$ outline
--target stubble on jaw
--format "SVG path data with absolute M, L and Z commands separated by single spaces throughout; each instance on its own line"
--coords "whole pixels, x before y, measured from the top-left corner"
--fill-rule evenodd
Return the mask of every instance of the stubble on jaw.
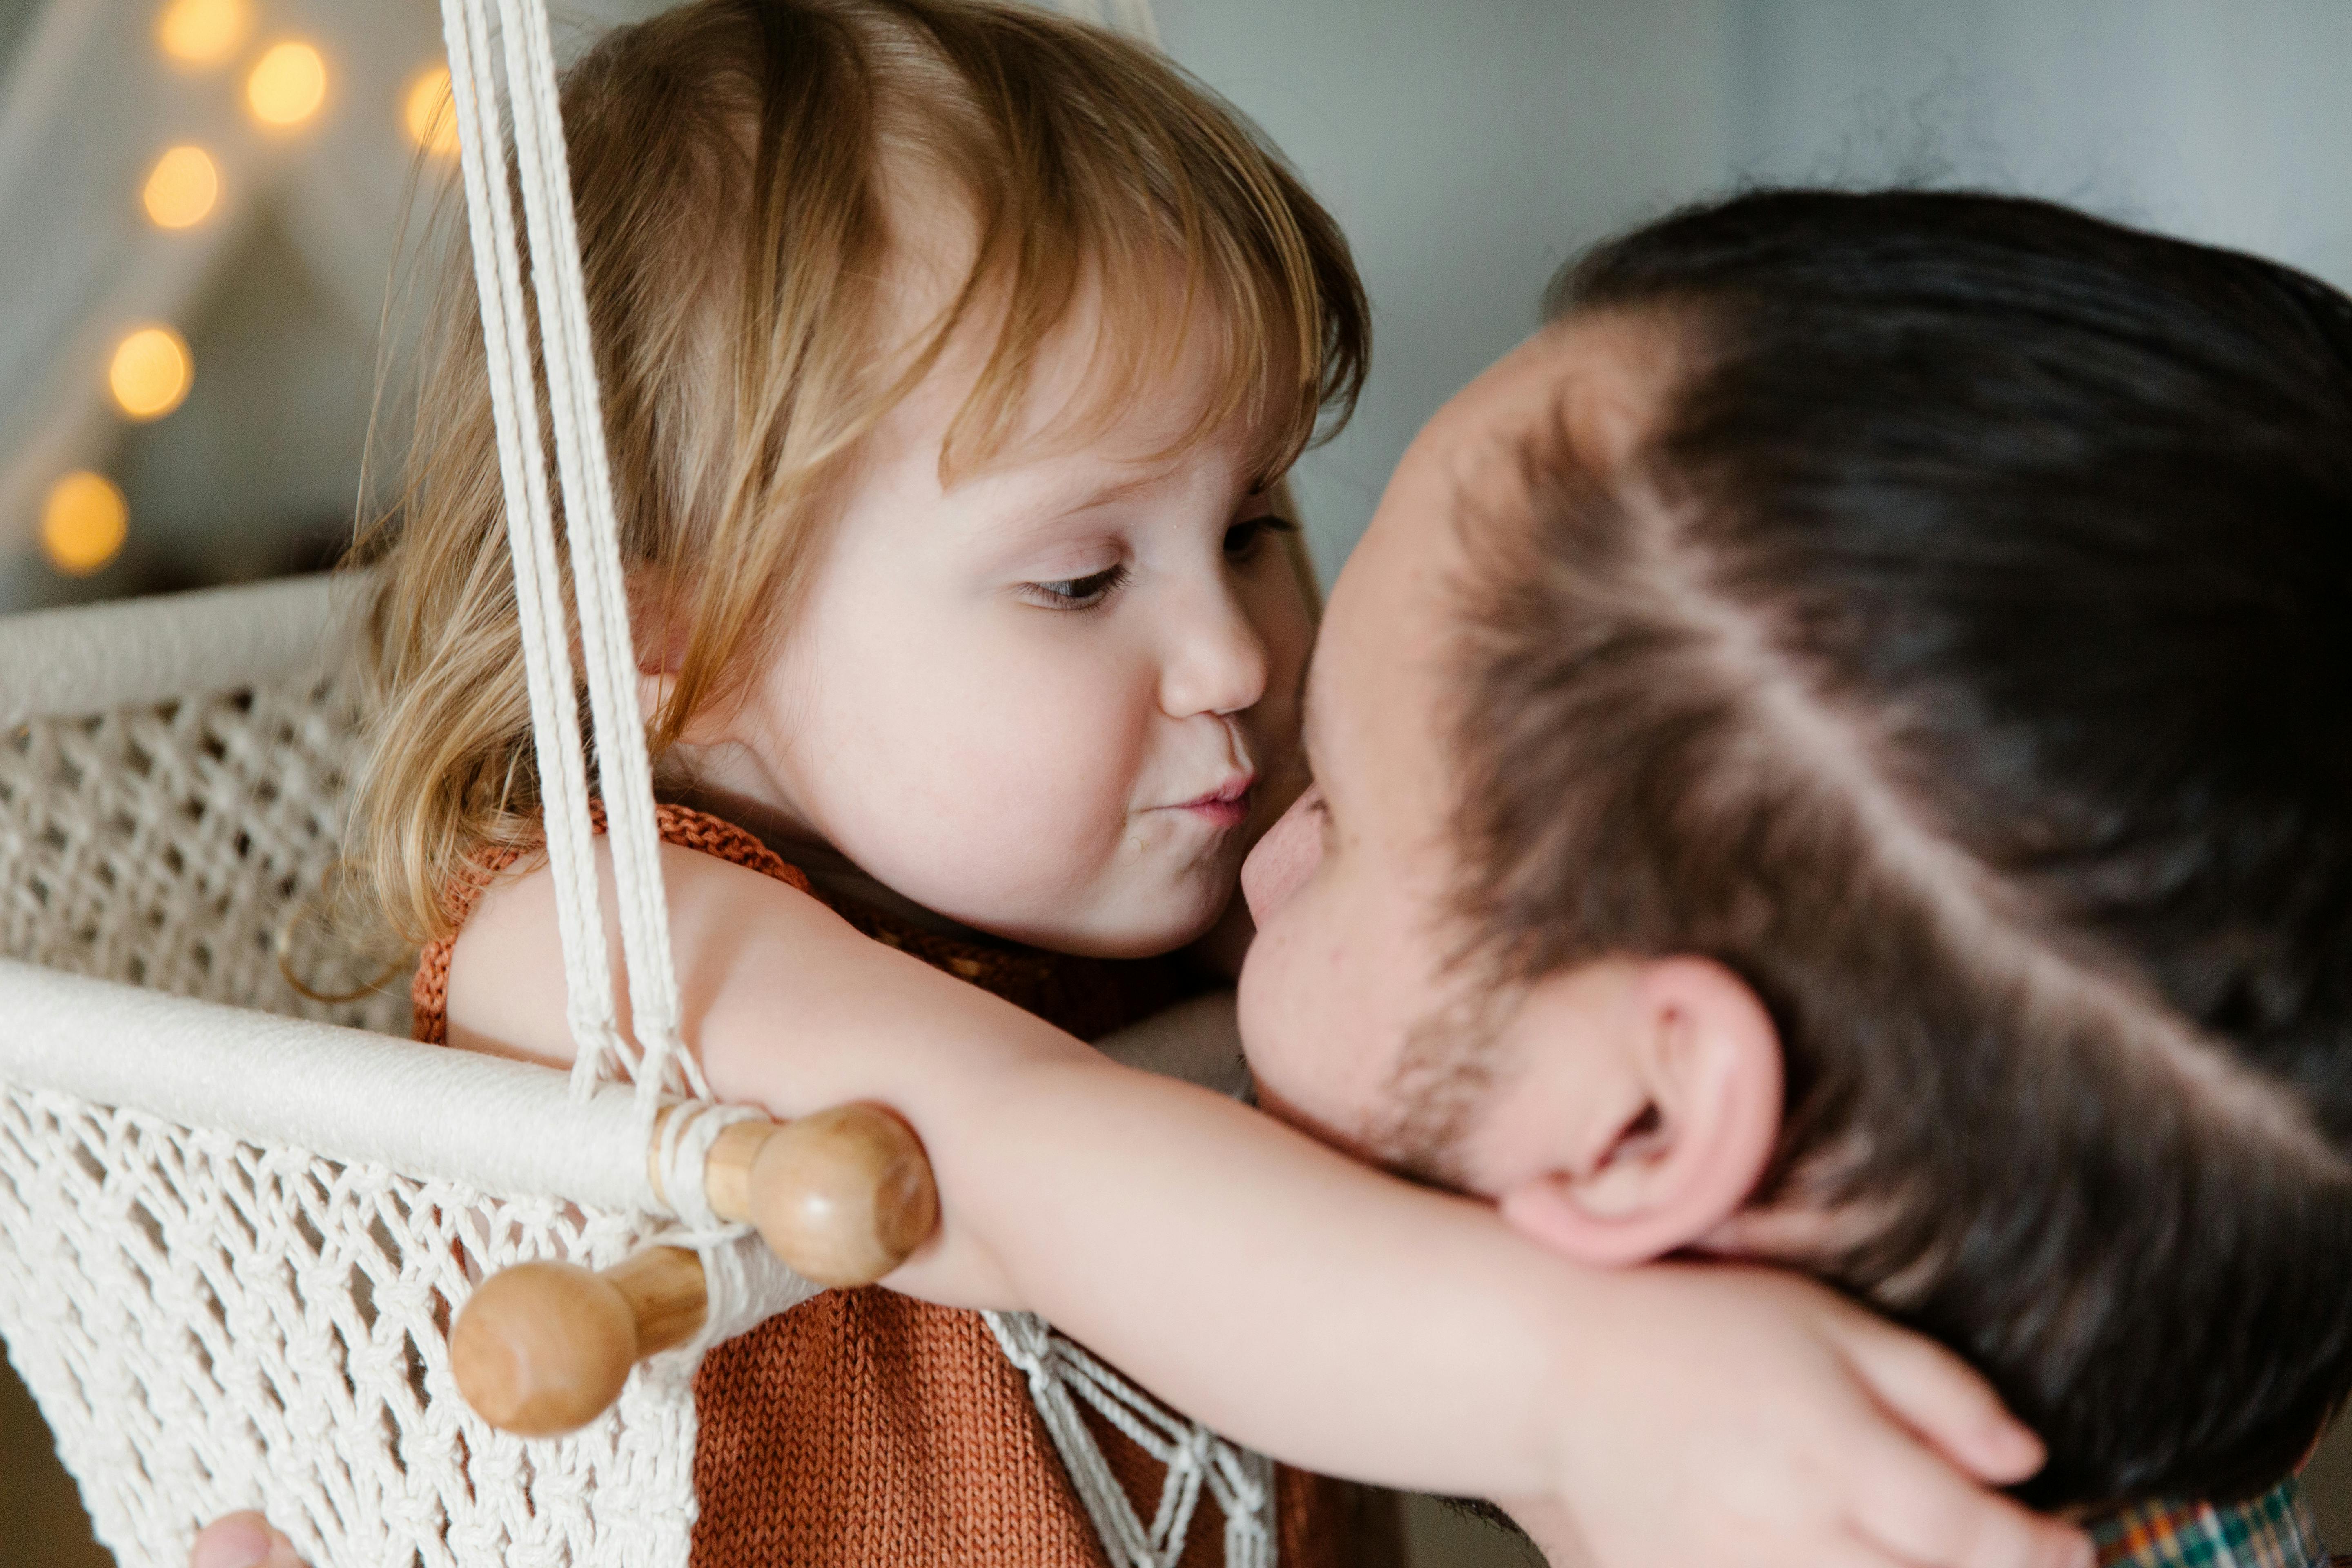
M 1502 993 L 1473 984 L 1468 994 L 1441 1006 L 1413 1023 L 1381 1094 L 1380 1106 L 1368 1130 L 1367 1141 L 1375 1158 L 1385 1167 L 1409 1179 L 1452 1191 L 1465 1191 L 1469 1179 L 1459 1152 L 1492 1090 L 1497 1075 L 1496 1043 L 1513 1007 Z

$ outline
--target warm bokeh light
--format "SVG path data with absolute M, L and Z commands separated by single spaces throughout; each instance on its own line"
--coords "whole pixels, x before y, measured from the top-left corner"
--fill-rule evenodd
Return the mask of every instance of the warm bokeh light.
M 143 188 L 142 202 L 149 217 L 162 228 L 185 228 L 203 220 L 214 208 L 219 194 L 219 177 L 214 160 L 202 149 L 192 144 L 171 148 L 157 161 Z
M 247 78 L 247 104 L 257 120 L 272 126 L 293 126 L 305 121 L 317 111 L 325 98 L 327 80 L 325 65 L 317 49 L 307 43 L 290 41 L 276 44 L 263 55 Z
M 127 535 L 128 508 L 121 491 L 103 476 L 81 469 L 64 476 L 50 488 L 42 512 L 41 536 L 45 555 L 58 571 L 75 576 L 88 575 L 109 564 L 120 552 Z
M 205 66 L 222 64 L 236 48 L 247 32 L 251 20 L 250 0 L 172 0 L 162 11 L 158 23 L 158 41 L 163 49 L 173 58 L 188 64 Z
M 449 74 L 446 67 L 436 67 L 421 74 L 410 86 L 404 102 L 404 121 L 411 141 L 432 155 L 446 158 L 458 151 L 458 136 Z
M 118 345 L 110 365 L 109 384 L 118 405 L 126 416 L 137 420 L 152 420 L 171 413 L 184 399 L 192 381 L 192 360 L 185 342 L 168 327 L 151 326 L 130 332 Z

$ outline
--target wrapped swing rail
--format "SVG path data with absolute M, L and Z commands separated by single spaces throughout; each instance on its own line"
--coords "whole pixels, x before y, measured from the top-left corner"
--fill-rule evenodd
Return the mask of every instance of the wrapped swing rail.
M 542 1068 L 131 987 L 0 958 L 0 985 L 8 998 L 7 1027 L 0 1030 L 0 1080 L 317 1154 L 330 1160 L 430 1172 L 502 1196 L 551 1196 L 621 1211 L 671 1214 L 653 1182 L 630 1089 L 616 1084 L 575 1100 L 564 1074 Z M 106 1050 L 89 1049 L 89 1020 L 102 1013 L 116 1037 Z
M 0 617 L 0 731 L 59 712 L 60 693 L 70 693 L 70 710 L 88 713 L 247 686 L 320 664 L 330 649 L 341 651 L 349 622 L 369 592 L 370 575 L 357 571 L 329 577 L 308 576 L 146 598 L 25 613 Z
M 911 1131 L 880 1106 L 848 1104 L 784 1124 L 736 1113 L 698 1145 L 665 1137 L 670 1119 L 697 1112 L 683 1103 L 664 1108 L 649 1142 L 633 1090 L 609 1083 L 579 1098 L 562 1071 L 154 993 L 148 994 L 0 958 L 0 984 L 13 999 L 9 1028 L 0 1032 L 0 1080 L 264 1143 L 290 1145 L 329 1161 L 434 1172 L 491 1194 L 558 1197 L 618 1210 L 753 1226 L 785 1266 L 818 1286 L 867 1285 L 895 1268 L 935 1227 L 939 1207 L 928 1163 Z M 495 1276 L 466 1303 L 452 1331 L 452 1358 L 459 1390 L 490 1425 L 528 1436 L 560 1435 L 603 1415 L 638 1360 L 689 1342 L 705 1324 L 710 1292 L 698 1252 L 660 1246 L 599 1274 L 569 1264 L 525 1263 Z M 87 1049 L 87 1019 L 103 1005 L 128 1043 L 99 1053 Z M 702 1201 L 673 1204 L 669 1188 L 692 1182 Z

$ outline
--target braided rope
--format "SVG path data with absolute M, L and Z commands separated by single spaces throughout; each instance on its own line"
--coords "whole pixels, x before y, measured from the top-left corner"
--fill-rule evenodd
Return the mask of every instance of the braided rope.
M 552 56 L 543 0 L 494 0 L 496 26 L 487 0 L 443 0 L 442 7 L 509 529 L 566 974 L 569 1018 L 577 1044 L 574 1090 L 584 1093 L 605 1076 L 633 1077 L 647 1124 L 665 1090 L 708 1098 L 707 1084 L 678 1038 L 678 1005 L 628 613 Z M 635 1044 L 620 1030 L 597 883 L 586 774 L 541 421 L 541 405 L 530 357 L 533 320 L 524 298 L 512 195 L 505 177 L 506 117 L 512 119 L 515 186 L 520 193 L 563 519 L 603 796 L 609 817 L 616 899 Z

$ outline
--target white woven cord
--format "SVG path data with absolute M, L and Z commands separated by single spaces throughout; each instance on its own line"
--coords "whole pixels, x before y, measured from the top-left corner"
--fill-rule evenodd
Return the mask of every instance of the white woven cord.
M 664 1245 L 694 1247 L 704 1264 L 706 1303 L 703 1323 L 692 1340 L 671 1353 L 689 1364 L 709 1349 L 819 1293 L 820 1288 L 798 1274 L 774 1255 L 749 1225 L 726 1222 L 710 1207 L 704 1180 L 705 1163 L 719 1134 L 731 1123 L 760 1117 L 751 1108 L 708 1104 L 679 1106 L 664 1121 L 656 1153 L 665 1194 L 674 1194 L 673 1206 L 685 1230 L 661 1237 Z
M 565 503 L 564 512 L 616 879 L 635 1038 L 645 1058 L 638 1075 L 641 1100 L 670 1086 L 707 1098 L 698 1067 L 678 1040 L 679 1003 L 669 942 L 649 761 L 645 743 L 628 607 L 551 45 L 544 0 L 499 0 L 539 312 Z
M 146 990 L 125 990 L 103 981 L 0 957 L 0 993 L 8 998 L 7 1028 L 0 1036 L 0 1082 L 107 1105 L 139 1104 L 180 1121 L 253 1143 L 299 1143 L 332 1160 L 419 1171 L 511 1196 L 559 1197 L 601 1208 L 657 1214 L 662 1205 L 652 1188 L 628 1091 L 610 1085 L 585 1101 L 571 1096 L 562 1076 L 546 1068 Z M 89 1025 L 100 1017 L 121 1034 L 102 1049 L 90 1049 Z
M 487 368 L 490 385 L 551 869 L 556 887 L 569 1020 L 578 1049 L 573 1083 L 582 1093 L 612 1064 L 628 1059 L 614 1012 L 613 978 L 599 904 L 582 739 L 573 701 L 570 657 L 529 351 L 514 226 L 501 155 L 493 173 L 490 152 L 505 146 L 494 85 L 486 92 L 478 60 L 488 57 L 487 26 L 472 0 L 442 0 Z
M 621 562 L 544 6 L 539 0 L 498 0 L 498 44 L 484 0 L 442 0 L 477 279 L 505 488 L 550 851 L 558 898 L 580 1092 L 615 1068 L 635 1078 L 646 1120 L 665 1089 L 707 1096 L 698 1066 L 678 1044 L 677 994 Z M 596 883 L 584 757 L 578 725 L 536 385 L 505 157 L 500 89 L 515 126 L 516 184 L 522 192 L 566 530 L 613 861 L 635 1047 L 619 1030 Z
M 1008 1359 L 1027 1376 L 1034 1405 L 1113 1568 L 1174 1568 L 1183 1553 L 1190 1527 L 1204 1486 L 1223 1513 L 1226 1568 L 1274 1568 L 1276 1559 L 1274 1465 L 1267 1458 L 1228 1442 L 1198 1423 L 1170 1415 L 1134 1385 L 1033 1314 L 990 1312 L 984 1318 Z M 1167 1468 L 1160 1500 L 1150 1526 L 1136 1511 L 1077 1407 L 1081 1399 Z
M 685 1568 L 693 1514 L 691 1367 L 667 1357 L 631 1380 L 616 1413 L 562 1442 L 523 1443 L 477 1422 L 449 1380 L 446 1324 L 484 1271 L 532 1257 L 607 1267 L 656 1237 L 633 1093 L 614 1088 L 575 1105 L 562 1074 L 307 1023 L 323 1019 L 405 1034 L 406 989 L 323 1003 L 292 990 L 273 954 L 274 935 L 335 865 L 359 732 L 339 605 L 323 578 L 69 611 L 0 624 L 0 649 L 37 641 L 51 675 L 15 704 L 0 734 L 0 1332 L 78 1479 L 100 1538 L 124 1568 L 183 1568 L 197 1524 L 239 1508 L 261 1508 L 320 1564 Z M 382 968 L 304 947 L 296 973 L 348 990 Z

